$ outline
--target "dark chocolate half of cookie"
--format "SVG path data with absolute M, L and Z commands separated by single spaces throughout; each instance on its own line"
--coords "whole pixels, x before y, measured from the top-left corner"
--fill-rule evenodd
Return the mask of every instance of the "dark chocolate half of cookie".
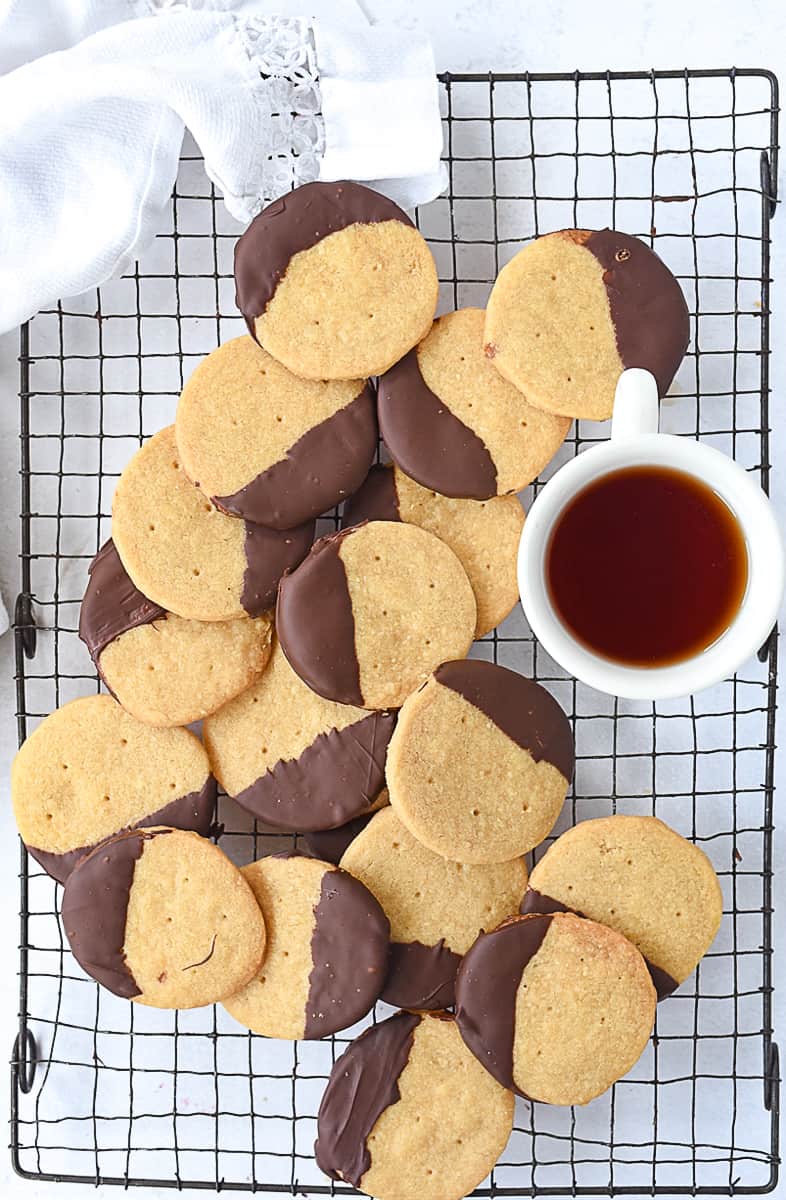
M 145 840 L 166 834 L 168 829 L 148 833 L 132 831 L 119 835 L 100 845 L 82 860 L 69 877 L 63 896 L 61 914 L 64 928 L 73 954 L 86 973 L 116 995 L 126 998 L 132 998 L 141 994 L 141 989 L 127 964 L 124 949 L 127 915 L 136 864 L 143 852 Z
M 296 758 L 280 760 L 249 786 L 233 796 L 240 805 L 259 819 L 278 828 L 306 832 L 334 829 L 355 818 L 372 804 L 384 784 L 384 771 L 387 746 L 395 726 L 396 713 L 379 711 L 341 729 L 329 728 L 319 734 Z
M 258 616 L 275 605 L 279 584 L 284 575 L 300 564 L 307 554 L 313 542 L 316 522 L 310 520 L 295 528 L 284 530 L 270 529 L 264 526 L 246 521 L 244 547 L 247 565 L 244 575 L 241 602 L 243 608 L 249 616 Z
M 394 471 L 390 465 L 375 464 L 370 470 L 361 486 L 345 504 L 342 519 L 342 528 L 345 529 L 366 521 L 400 521 L 401 518 Z
M 404 472 L 423 486 L 432 488 L 446 496 L 483 500 L 497 495 L 497 468 L 487 447 L 479 435 L 452 412 L 445 402 L 427 386 L 419 368 L 417 348 L 413 348 L 403 359 L 380 378 L 378 386 L 378 411 L 381 434 L 394 459 Z
M 639 239 L 612 229 L 588 232 L 581 243 L 594 255 L 601 267 L 619 354 L 625 368 L 640 367 L 651 371 L 657 380 L 660 396 L 665 395 L 684 356 L 689 342 L 689 314 L 683 293 L 673 274 L 655 252 Z
M 124 568 L 111 538 L 108 538 L 88 567 L 88 584 L 80 607 L 79 636 L 85 644 L 96 667 L 103 649 L 122 634 L 141 625 L 149 624 L 166 616 L 166 610 L 151 601 L 139 591 Z
M 463 957 L 450 949 L 442 939 L 434 945 L 426 945 L 418 941 L 406 942 L 392 942 L 388 975 L 381 998 L 391 1006 L 421 1010 L 439 1010 L 453 1006 L 455 999 L 455 978 Z
M 513 918 L 489 933 L 481 934 L 464 957 L 456 978 L 456 1021 L 462 1037 L 469 1048 L 503 1086 L 522 1094 L 513 1079 L 516 1008 L 517 992 L 524 970 L 539 951 L 551 923 L 551 916 L 535 916 L 527 918 Z
M 318 694 L 344 703 L 363 706 L 359 668 L 355 643 L 355 624 L 346 571 L 339 553 L 342 541 L 353 531 L 347 530 L 317 540 L 298 569 L 282 579 L 276 611 L 276 627 L 282 648 L 290 664 L 300 677 Z
M 349 1183 L 356 1188 L 372 1163 L 367 1141 L 377 1121 L 384 1111 L 400 1099 L 398 1081 L 408 1061 L 416 1028 L 423 1018 L 417 1014 L 401 1012 L 367 1030 L 336 1060 L 318 1113 L 318 1137 L 315 1148 L 316 1161 L 323 1172 L 331 1178 Z
M 387 969 L 389 949 L 389 923 L 381 907 L 368 889 L 345 871 L 328 869 L 323 876 L 319 901 L 314 911 L 315 919 L 311 942 L 312 971 L 310 975 L 303 1036 L 307 1039 L 319 1038 L 348 1027 L 365 1015 L 377 1000 Z

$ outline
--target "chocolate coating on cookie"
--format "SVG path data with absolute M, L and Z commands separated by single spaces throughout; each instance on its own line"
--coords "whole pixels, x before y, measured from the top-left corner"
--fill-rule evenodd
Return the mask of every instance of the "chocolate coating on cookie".
M 368 889 L 346 872 L 339 870 L 326 870 L 322 880 L 320 899 L 314 911 L 315 923 L 311 943 L 312 968 L 305 1015 L 304 1038 L 317 1038 L 349 1026 L 368 1012 L 378 997 L 387 971 L 390 925 L 381 907 Z
M 685 299 L 677 281 L 658 255 L 637 238 L 607 228 L 601 231 L 581 232 L 581 242 L 601 264 L 619 354 L 625 368 L 640 367 L 649 370 L 656 378 L 660 395 L 665 395 L 686 352 L 689 340 L 689 316 Z
M 679 986 L 679 982 L 676 980 L 664 970 L 649 960 L 645 955 L 644 959 L 656 991 L 658 1001 L 665 999 L 672 994 Z
M 375 814 L 370 812 L 354 818 L 335 828 L 316 831 L 304 831 L 303 840 L 309 852 L 322 861 L 338 865 L 344 853 L 350 844 L 367 825 Z
M 355 624 L 345 568 L 339 554 L 341 543 L 350 530 L 317 539 L 306 558 L 295 571 L 283 578 L 280 586 L 276 614 L 276 626 L 280 642 L 288 661 L 299 676 L 319 695 L 353 705 L 363 706 L 355 638 Z
M 345 529 L 366 521 L 401 521 L 394 471 L 385 465 L 377 464 L 372 466 L 364 482 L 355 494 L 346 502 L 342 518 L 342 528 Z
M 153 826 L 166 826 L 193 831 L 205 837 L 209 835 L 212 826 L 217 796 L 217 782 L 210 775 L 201 790 L 178 798 L 113 836 Z M 27 845 L 27 850 L 54 879 L 64 884 L 80 861 L 100 843 L 93 843 L 59 854 Z
M 572 909 L 553 898 L 528 887 L 520 906 L 520 914 L 525 915 L 539 914 L 544 915 L 572 912 L 578 916 L 584 916 L 578 910 Z
M 393 1006 L 421 1010 L 439 1010 L 453 1005 L 455 998 L 455 978 L 463 957 L 448 948 L 442 938 L 437 944 L 428 946 L 418 941 L 391 943 L 388 975 L 381 997 L 385 1002 Z
M 245 537 L 244 548 L 247 564 L 244 574 L 241 605 L 249 616 L 259 616 L 275 604 L 279 583 L 285 573 L 295 568 L 306 556 L 312 544 L 315 530 L 315 522 L 311 520 L 295 528 L 284 531 L 266 528 L 262 525 L 245 522 Z
M 535 762 L 546 761 L 555 767 L 569 783 L 572 778 L 575 760 L 574 742 L 569 722 L 562 708 L 544 688 L 516 672 L 489 662 L 468 659 L 444 663 L 433 673 L 437 682 L 457 693 L 485 715 L 504 733 L 520 747 L 530 753 Z
M 446 405 L 425 383 L 418 362 L 416 347 L 380 378 L 378 388 L 378 411 L 381 433 L 396 463 L 414 480 L 447 496 L 484 500 L 497 494 L 497 469 L 487 447 L 478 435 L 450 411 Z
M 127 631 L 166 617 L 166 610 L 151 601 L 137 589 L 125 570 L 111 538 L 108 538 L 88 567 L 88 583 L 80 609 L 79 626 L 79 637 L 85 644 L 96 667 L 101 653 L 106 646 Z
M 232 495 L 212 497 L 213 501 L 223 511 L 276 530 L 291 530 L 305 520 L 318 516 L 355 490 L 364 478 L 376 450 L 378 434 L 374 398 L 370 386 L 366 385 L 353 401 L 303 434 L 288 450 L 285 456 Z
M 318 1137 L 315 1147 L 316 1160 L 321 1170 L 331 1178 L 346 1181 L 356 1188 L 372 1162 L 366 1141 L 381 1114 L 400 1099 L 398 1081 L 408 1061 L 416 1028 L 422 1018 L 416 1014 L 400 1012 L 364 1033 L 350 1045 L 335 1063 L 319 1109 L 318 1120 Z
M 561 902 L 532 888 L 528 888 L 521 902 L 520 911 L 522 915 L 541 914 L 569 913 L 582 917 L 586 915 L 577 909 L 567 906 Z M 679 986 L 679 982 L 673 978 L 670 974 L 643 956 L 657 994 L 658 1001 L 670 996 Z
M 255 218 L 236 244 L 234 262 L 237 306 L 244 317 L 251 335 L 255 336 L 255 319 L 265 311 L 292 258 L 301 251 L 311 248 L 323 239 L 353 224 L 374 224 L 395 219 L 411 227 L 412 222 L 395 203 L 376 191 L 350 181 L 308 183 L 272 202 Z
M 372 803 L 383 787 L 386 750 L 396 722 L 395 713 L 376 712 L 340 730 L 335 728 L 320 734 L 297 758 L 281 760 L 252 784 L 233 798 L 256 817 L 279 828 L 303 831 L 327 830 L 343 825 Z
M 119 835 L 101 844 L 79 863 L 68 879 L 63 898 L 61 913 L 66 934 L 75 958 L 89 975 L 118 996 L 129 998 L 140 995 L 141 990 L 126 964 L 124 950 L 126 919 L 136 863 L 142 855 L 145 841 L 170 832 L 164 829 L 153 832 L 133 831 Z
M 517 991 L 525 968 L 538 952 L 552 922 L 549 916 L 533 916 L 512 918 L 490 933 L 481 934 L 464 957 L 456 978 L 456 1021 L 462 1037 L 468 1047 L 499 1083 L 523 1096 L 513 1079 L 513 1058 Z

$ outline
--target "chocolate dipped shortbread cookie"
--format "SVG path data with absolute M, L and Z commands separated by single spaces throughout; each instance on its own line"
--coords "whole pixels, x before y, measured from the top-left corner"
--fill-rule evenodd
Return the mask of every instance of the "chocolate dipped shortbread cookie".
M 380 1200 L 460 1200 L 485 1178 L 507 1143 L 513 1124 L 514 1098 L 473 1057 L 458 1034 L 455 1021 L 449 1015 L 400 1012 L 360 1035 L 335 1062 L 319 1111 L 315 1152 L 318 1165 L 330 1178 L 343 1181 Z
M 376 899 L 358 880 L 331 865 L 292 852 L 261 859 L 241 869 L 264 915 L 268 940 L 264 961 L 253 979 L 239 992 L 223 1002 L 229 1014 L 252 1031 L 269 1037 L 314 1039 L 326 1036 L 348 1027 L 365 1015 L 377 1000 L 386 975 L 389 946 L 389 923 Z
M 482 864 L 505 862 L 525 854 L 548 835 L 559 815 L 574 770 L 574 744 L 569 721 L 560 706 L 543 687 L 513 671 L 479 659 L 444 662 L 404 704 L 388 750 L 387 777 L 391 806 L 412 835 L 435 853 L 456 862 Z
M 311 831 L 332 829 L 368 812 L 384 786 L 385 753 L 395 724 L 395 713 L 368 710 L 325 700 L 300 680 L 276 642 L 269 667 L 259 681 L 205 721 L 203 734 L 213 770 L 225 791 L 255 817 L 279 829 Z
M 517 496 L 496 497 L 483 501 L 448 498 L 431 489 L 422 487 L 394 464 L 373 466 L 361 487 L 345 505 L 343 519 L 344 528 L 368 520 L 400 521 L 416 525 L 436 535 L 454 551 L 463 565 L 472 586 L 477 605 L 476 637 L 483 637 L 508 616 L 519 599 L 516 565 L 518 546 L 524 522 L 524 513 Z
M 525 394 L 531 404 L 549 413 L 600 420 L 611 417 L 616 384 L 624 368 L 646 368 L 656 377 L 660 396 L 665 395 L 689 345 L 689 312 L 680 286 L 668 267 L 642 240 L 611 229 L 597 231 L 569 229 L 545 235 L 528 244 L 502 269 L 493 287 L 487 309 L 483 339 L 485 356 L 497 371 Z
M 257 616 L 274 606 L 280 578 L 302 560 L 313 541 L 313 520 L 288 531 L 273 530 L 225 515 L 186 477 L 176 446 L 174 425 L 152 436 L 131 459 L 118 481 L 112 505 L 112 538 L 122 564 L 137 589 L 152 602 L 182 617 L 202 621 L 221 621 L 248 615 Z
M 302 379 L 292 374 L 247 336 L 224 343 L 205 358 L 187 381 L 178 404 L 175 429 L 178 449 L 185 472 L 221 511 L 277 530 L 290 529 L 303 524 L 338 504 L 359 487 L 375 455 L 378 434 L 374 396 L 365 380 L 330 381 Z
M 265 926 L 261 911 L 244 877 L 217 846 L 196 834 L 162 827 L 125 832 L 101 844 L 79 863 L 67 880 L 62 903 L 62 922 L 74 956 L 89 976 L 117 995 L 150 1006 L 162 1008 L 190 1008 L 215 1003 L 241 988 L 256 973 L 265 951 Z
M 380 374 L 393 365 L 427 332 L 438 302 L 437 268 L 426 242 L 405 213 L 385 196 L 360 184 L 349 182 L 311 182 L 274 201 L 257 216 L 239 240 L 235 250 L 236 301 L 250 331 L 260 345 L 295 374 L 308 379 L 355 379 Z
M 601 1094 L 634 1065 L 645 1048 L 655 1020 L 656 993 L 641 953 L 622 935 L 602 925 L 570 914 L 520 916 L 505 922 L 493 932 L 482 934 L 464 957 L 456 980 L 456 1019 L 461 1036 L 478 1059 L 499 1083 L 530 1099 L 560 1105 L 584 1104 Z
M 446 496 L 480 500 L 521 491 L 536 477 L 556 453 L 567 435 L 571 418 L 542 411 L 528 403 L 528 397 L 496 371 L 483 347 L 485 311 L 467 307 L 438 318 L 425 338 L 378 381 L 378 409 L 381 432 L 394 460 L 413 480 Z
M 400 706 L 441 660 L 466 654 L 472 642 L 476 624 L 476 604 L 471 584 L 457 556 L 442 540 L 413 524 L 373 521 L 318 540 L 303 563 L 282 581 L 276 615 L 277 634 L 290 664 L 310 688 L 326 698 L 346 704 L 379 709 Z

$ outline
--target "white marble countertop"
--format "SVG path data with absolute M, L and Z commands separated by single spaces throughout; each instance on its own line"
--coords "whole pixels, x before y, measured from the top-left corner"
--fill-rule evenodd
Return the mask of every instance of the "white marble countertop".
M 440 71 L 547 71 L 741 66 L 768 67 L 786 79 L 786 8 L 776 0 L 750 0 L 743 6 L 735 0 L 633 0 L 626 4 L 605 0 L 588 5 L 582 0 L 501 0 L 485 3 L 480 0 L 361 0 L 361 7 L 372 20 L 395 20 L 400 26 L 423 24 L 432 38 Z M 17 335 L 0 337 L 0 586 L 9 605 L 18 589 L 18 513 L 19 509 L 17 379 Z M 5 869 L 0 876 L 3 950 L 8 967 L 5 986 L 0 991 L 0 1058 L 9 1057 L 16 1015 L 17 910 L 16 837 L 7 797 L 7 783 L 3 781 L 2 825 Z M 773 306 L 775 313 L 772 385 L 774 496 L 780 512 L 786 516 L 786 473 L 778 469 L 786 447 L 781 398 L 786 388 L 786 352 L 777 331 L 783 327 L 781 280 L 786 280 L 786 218 L 781 213 L 774 221 Z M 7 768 L 16 746 L 12 637 L 0 637 L 0 778 L 7 781 Z M 61 1194 L 54 1185 L 26 1182 L 12 1176 L 7 1155 L 0 1164 L 0 1189 L 5 1197 L 50 1197 Z M 776 841 L 776 895 L 781 902 L 785 843 L 781 830 Z M 776 1036 L 786 1029 L 786 988 L 776 995 Z M 776 942 L 782 952 L 784 920 L 776 905 Z M 786 760 L 782 754 L 777 776 L 786 784 Z M 116 1189 L 100 1189 L 100 1195 L 116 1195 Z

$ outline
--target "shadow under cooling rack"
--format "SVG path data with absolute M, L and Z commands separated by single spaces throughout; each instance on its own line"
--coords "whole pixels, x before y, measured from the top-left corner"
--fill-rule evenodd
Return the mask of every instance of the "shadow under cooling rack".
M 716 866 L 725 899 L 721 932 L 699 969 L 658 1011 L 656 1034 L 632 1073 L 585 1109 L 566 1110 L 518 1101 L 514 1135 L 480 1195 L 742 1194 L 772 1190 L 777 1184 L 779 1067 L 771 1026 L 772 822 L 776 638 L 737 677 L 693 698 L 655 704 L 614 701 L 567 677 L 533 639 L 520 612 L 472 650 L 543 680 L 571 716 L 577 745 L 576 777 L 556 834 L 576 821 L 616 811 L 655 814 L 703 847 Z M 739 460 L 766 488 L 769 475 L 769 230 L 777 171 L 777 82 L 766 71 L 725 71 L 442 77 L 448 192 L 418 213 L 440 269 L 441 309 L 485 303 L 495 274 L 525 241 L 557 227 L 614 225 L 653 244 L 681 281 L 691 313 L 691 349 L 662 408 L 662 428 L 705 440 Z M 20 1027 L 12 1065 L 12 1151 L 15 1168 L 26 1177 L 104 1183 L 344 1194 L 352 1189 L 327 1183 L 312 1159 L 316 1112 L 331 1063 L 359 1027 L 325 1042 L 292 1044 L 253 1037 L 219 1008 L 169 1014 L 132 1005 L 96 988 L 73 963 L 57 914 L 60 889 L 21 853 Z M 76 629 L 87 564 L 108 531 L 111 496 L 119 473 L 142 439 L 173 420 L 179 390 L 201 356 L 243 329 L 233 299 L 232 250 L 240 229 L 227 215 L 194 148 L 186 147 L 166 228 L 129 275 L 38 315 L 23 333 L 21 359 L 21 592 L 17 605 L 17 679 L 20 740 L 57 704 L 98 689 L 98 683 Z M 221 799 L 222 847 L 241 864 L 277 845 L 225 798 Z M 606 426 L 579 422 L 543 478 L 585 445 L 607 435 Z

